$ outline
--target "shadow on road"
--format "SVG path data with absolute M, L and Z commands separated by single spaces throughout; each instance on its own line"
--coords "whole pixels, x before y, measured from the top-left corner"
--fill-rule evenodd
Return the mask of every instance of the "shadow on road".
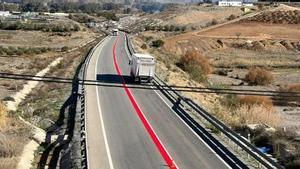
M 51 169 L 62 168 L 67 169 L 72 168 L 72 161 L 70 155 L 70 143 L 73 137 L 74 133 L 76 111 L 77 101 L 79 97 L 78 90 L 80 82 L 78 78 L 80 72 L 82 68 L 82 66 L 85 62 L 89 53 L 91 52 L 91 48 L 84 59 L 77 68 L 74 76 L 72 80 L 72 89 L 69 97 L 64 103 L 60 109 L 59 117 L 55 123 L 47 129 L 44 143 L 40 146 L 43 146 L 45 150 L 42 154 L 37 169 L 43 169 L 47 168 Z M 57 136 L 57 139 L 51 143 L 51 139 L 53 136 Z
M 110 84 L 122 84 L 122 81 L 120 76 L 116 74 L 97 74 L 96 80 L 101 83 Z M 126 75 L 122 75 L 123 78 L 126 84 L 134 85 L 138 85 L 138 83 L 135 83 L 132 78 L 131 76 Z
M 184 101 L 180 98 L 175 98 L 168 92 L 170 91 L 160 88 L 161 93 L 172 103 L 172 109 L 184 122 L 190 126 L 195 133 L 219 156 L 232 168 L 237 168 L 241 167 L 247 169 L 245 168 L 249 168 L 242 162 L 232 153 L 223 145 L 210 133 L 190 116 L 182 107 L 183 107 L 181 102 L 183 102 Z M 197 104 L 192 101 L 192 100 L 185 98 L 185 102 L 186 101 L 194 105 Z

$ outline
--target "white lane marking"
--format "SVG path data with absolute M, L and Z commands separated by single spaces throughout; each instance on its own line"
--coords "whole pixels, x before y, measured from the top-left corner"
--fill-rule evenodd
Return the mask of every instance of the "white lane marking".
M 218 158 L 229 168 L 231 168 L 216 152 L 198 135 L 183 119 L 172 109 L 172 108 L 163 98 L 154 88 L 152 85 L 151 87 L 153 90 L 160 98 L 170 109 L 187 127 L 192 131 L 192 134 L 193 132 L 195 136 L 204 143 L 204 146 L 205 144 L 207 148 L 208 147 L 217 157 Z M 223 152 L 222 149 L 221 151 Z
M 104 140 L 106 151 L 108 158 L 110 169 L 114 169 L 114 168 L 111 156 L 110 149 L 108 144 L 107 137 L 105 129 L 105 127 L 102 114 L 101 109 L 99 97 L 98 86 L 96 86 L 97 103 L 98 108 L 99 112 L 100 119 L 101 123 L 102 131 L 104 139 Z M 100 55 L 100 54 L 97 56 L 97 57 L 95 65 L 95 77 L 97 74 L 97 65 Z M 101 53 L 102 50 L 104 46 L 104 43 L 101 47 L 100 52 Z
M 161 144 L 168 155 L 173 160 L 173 164 L 175 165 L 177 169 L 179 169 L 179 168 L 174 160 L 170 154 L 167 150 L 163 143 L 162 142 L 153 128 L 145 115 L 142 111 L 142 110 L 139 106 L 134 96 L 129 88 L 128 88 L 130 93 L 133 97 L 136 103 L 137 103 L 138 109 L 140 109 L 145 119 L 149 125 L 151 129 Z M 127 43 L 125 39 L 125 49 L 127 54 L 128 59 L 130 60 L 129 53 L 126 49 L 127 49 L 126 43 Z M 125 35 L 124 32 L 123 35 Z
M 197 134 L 179 115 L 177 115 L 171 107 L 162 97 L 154 88 L 152 85 L 151 87 L 153 90 L 160 98 L 170 109 L 183 123 L 187 126 L 198 139 L 204 143 L 204 145 L 210 149 L 217 157 L 218 158 L 227 166 L 225 167 L 231 168 L 215 151 Z M 131 58 L 129 57 L 130 55 L 128 51 L 129 50 L 126 50 L 127 48 L 126 43 L 127 43 L 125 40 L 125 48 L 126 52 L 129 59 L 130 60 Z M 174 162 L 176 167 L 178 168 L 175 162 Z M 161 145 L 165 146 L 163 144 Z M 154 133 L 156 134 L 155 131 Z M 166 151 L 166 149 L 164 146 L 165 149 Z M 222 149 L 221 151 L 223 152 Z M 168 151 L 167 153 L 169 154 Z
M 86 68 L 84 69 L 86 69 L 84 73 L 84 78 L 86 78 L 87 72 L 87 65 L 89 65 L 90 60 L 92 56 L 94 53 L 95 49 L 99 47 L 108 37 L 107 35 L 106 37 L 99 42 L 92 50 L 87 59 L 88 59 L 86 63 L 84 64 L 86 64 Z M 88 130 L 85 130 L 85 137 L 86 135 L 85 143 L 87 147 L 86 148 L 86 152 L 87 164 L 87 168 L 89 168 L 89 152 L 88 137 Z M 85 111 L 85 125 L 87 128 L 87 114 Z M 87 99 L 85 99 L 85 110 L 86 112 Z M 85 89 L 85 84 L 84 87 Z

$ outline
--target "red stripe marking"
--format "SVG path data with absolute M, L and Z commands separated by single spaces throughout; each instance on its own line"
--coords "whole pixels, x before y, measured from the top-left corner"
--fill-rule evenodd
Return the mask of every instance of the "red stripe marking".
M 116 71 L 122 82 L 122 86 L 124 89 L 134 109 L 144 126 L 149 135 L 156 146 L 156 147 L 165 161 L 167 165 L 168 165 L 170 169 L 176 169 L 176 166 L 175 166 L 173 161 L 162 144 L 153 130 L 151 126 L 145 117 L 135 100 L 132 94 L 129 89 L 126 85 L 125 81 L 121 73 L 119 66 L 118 67 L 115 51 L 116 45 L 119 39 L 119 36 L 118 36 L 114 43 L 112 53 L 113 53 L 113 57 L 114 65 Z

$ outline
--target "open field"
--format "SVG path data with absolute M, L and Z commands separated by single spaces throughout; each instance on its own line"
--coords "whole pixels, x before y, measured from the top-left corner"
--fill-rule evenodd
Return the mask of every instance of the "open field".
M 66 33 L 47 32 L 37 31 L 22 31 L 20 30 L 18 31 L 0 30 L 0 46 L 4 46 L 27 47 L 47 47 L 57 49 L 59 49 L 65 46 L 72 48 L 77 46 L 88 41 L 94 36 L 95 36 L 95 33 L 91 31 L 82 31 Z
M 241 22 L 237 22 L 239 23 L 236 23 L 225 25 L 221 27 L 202 32 L 196 34 L 201 37 L 198 38 L 204 37 L 219 38 L 230 38 L 234 39 L 241 38 L 241 39 L 254 40 L 276 39 L 281 40 L 300 40 L 300 24 L 271 24 L 267 23 L 251 22 L 247 23 Z M 239 37 L 237 37 L 238 32 L 240 34 Z
M 121 18 L 120 21 L 121 25 L 132 32 L 143 31 L 147 27 L 153 29 L 160 29 L 170 33 L 172 32 L 174 34 L 187 31 L 200 29 L 208 26 L 213 24 L 225 22 L 229 20 L 235 19 L 245 14 L 245 12 L 239 7 L 223 7 L 208 5 L 189 5 L 185 6 L 181 5 L 175 5 L 165 9 L 159 13 L 149 14 L 142 14 Z M 256 7 L 253 7 L 253 11 L 251 13 L 257 11 Z
M 210 22 L 214 19 L 221 21 L 226 19 L 231 15 L 235 14 L 234 15 L 238 16 L 243 14 L 243 12 L 240 7 L 229 7 L 209 6 L 182 6 L 172 9 L 168 9 L 158 14 L 154 14 L 151 16 L 146 16 L 155 19 L 160 19 L 166 21 L 171 24 L 184 25 L 190 25 L 188 24 L 194 25 L 196 24 L 205 26 L 204 25 L 209 22 Z
M 143 42 L 150 48 L 145 50 L 158 56 L 158 60 L 162 60 L 169 71 L 167 81 L 172 82 L 176 78 L 181 78 L 174 85 L 180 84 L 179 81 L 185 81 L 186 77 L 179 76 L 179 75 L 171 77 L 172 74 L 180 72 L 176 66 L 180 61 L 180 57 L 184 56 L 186 52 L 195 50 L 200 52 L 207 57 L 214 68 L 214 72 L 208 76 L 207 81 L 200 84 L 205 86 L 238 89 L 269 90 L 278 91 L 283 86 L 287 85 L 300 84 L 300 78 L 299 73 L 300 63 L 300 25 L 296 23 L 298 14 L 297 8 L 282 5 L 276 8 L 264 11 L 255 16 L 246 17 L 236 21 L 205 28 L 176 35 L 172 35 L 158 31 L 147 31 L 140 34 L 136 41 L 140 47 Z M 299 112 L 299 103 L 295 102 L 289 102 L 284 104 L 280 103 L 274 98 L 268 98 L 273 99 L 274 109 L 271 110 L 276 114 L 276 119 L 281 118 L 281 120 L 274 120 L 277 124 L 273 123 L 271 119 L 269 124 L 279 128 L 286 127 L 291 131 L 295 131 L 300 135 L 300 126 L 298 122 L 300 117 Z M 232 115 L 231 119 L 224 112 L 228 111 L 224 105 L 215 101 L 207 101 L 213 98 L 217 99 L 226 100 L 226 97 L 201 94 L 201 96 L 194 94 L 189 94 L 189 97 L 199 101 L 205 107 L 212 112 L 216 112 L 215 115 L 226 122 L 238 124 L 235 120 Z M 247 82 L 245 77 L 249 70 L 254 67 L 263 67 L 272 77 L 270 84 L 260 85 L 251 85 Z M 151 48 L 151 41 L 156 39 L 161 39 L 165 42 L 158 52 Z M 270 16 L 278 16 L 280 21 L 270 20 Z M 187 84 L 198 86 L 194 83 L 189 81 Z
M 0 34 L 0 72 L 17 74 L 34 75 L 43 70 L 51 63 L 59 58 L 61 62 L 54 66 L 50 67 L 46 74 L 48 76 L 72 78 L 78 65 L 85 56 L 91 45 L 94 45 L 95 39 L 104 34 L 88 28 L 81 24 L 65 17 L 59 17 L 61 18 L 48 21 L 42 20 L 22 21 L 18 22 L 6 20 L 6 25 L 13 24 L 19 25 L 18 30 L 11 30 L 7 27 L 1 27 Z M 0 124 L 2 119 L 6 122 L 4 127 L 0 126 L 0 131 L 1 135 L 0 139 L 1 147 L 0 168 L 14 169 L 17 165 L 23 149 L 27 142 L 32 139 L 33 130 L 18 119 L 19 116 L 25 119 L 32 124 L 46 130 L 57 121 L 60 114 L 60 108 L 67 99 L 71 91 L 71 84 L 44 83 L 40 82 L 29 94 L 24 96 L 17 108 L 17 111 L 6 111 L 6 117 L 2 116 L 2 112 L 0 112 Z M 0 106 L 7 104 L 7 101 L 16 101 L 14 95 L 24 89 L 24 85 L 28 85 L 28 81 L 22 80 L 0 79 Z M 45 28 L 36 30 L 38 26 L 44 24 Z M 67 25 L 77 26 L 76 30 Z M 24 26 L 28 26 L 28 30 L 24 30 Z M 32 154 L 35 152 L 27 152 Z

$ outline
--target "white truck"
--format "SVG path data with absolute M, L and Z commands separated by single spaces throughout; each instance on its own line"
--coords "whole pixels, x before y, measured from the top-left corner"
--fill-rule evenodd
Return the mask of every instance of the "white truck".
M 112 34 L 113 36 L 117 36 L 118 34 L 118 29 L 114 28 L 116 29 L 112 29 Z
M 129 61 L 130 69 L 130 74 L 132 78 L 133 78 L 135 82 L 143 82 L 141 81 L 151 82 L 154 76 L 155 72 L 155 60 L 153 56 L 147 54 L 143 54 L 135 53 L 134 55 L 133 53 L 131 60 Z

